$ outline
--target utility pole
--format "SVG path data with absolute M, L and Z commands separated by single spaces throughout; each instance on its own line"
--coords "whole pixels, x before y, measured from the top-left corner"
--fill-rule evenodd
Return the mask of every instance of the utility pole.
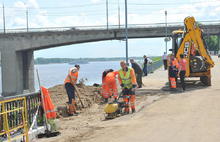
M 165 11 L 165 26 L 166 36 L 165 41 L 166 51 L 166 55 L 167 53 L 167 39 L 168 41 L 167 36 L 167 11 Z
M 125 26 L 126 40 L 126 64 L 129 65 L 128 60 L 128 36 L 127 23 L 127 0 L 125 0 Z
M 118 1 L 118 16 L 119 28 L 120 30 L 120 9 L 119 0 Z
M 27 33 L 28 31 L 28 11 L 26 3 L 23 4 L 26 6 L 26 16 L 27 28 Z
M 4 2 L 3 4 L 3 21 L 4 31 L 4 35 L 5 33 L 5 19 L 4 6 Z
M 108 0 L 106 0 L 106 16 L 107 20 L 106 18 L 107 22 L 107 31 L 108 29 Z

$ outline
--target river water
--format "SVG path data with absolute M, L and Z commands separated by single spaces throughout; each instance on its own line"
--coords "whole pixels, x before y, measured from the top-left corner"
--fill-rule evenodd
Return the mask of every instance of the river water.
M 35 87 L 36 91 L 39 90 L 39 85 L 36 72 L 36 69 L 38 69 L 40 77 L 41 83 L 41 85 L 47 88 L 52 87 L 59 84 L 63 84 L 66 77 L 67 77 L 69 67 L 70 68 L 74 66 L 67 63 L 62 63 L 64 64 L 51 64 L 37 65 L 33 66 L 35 67 Z M 84 64 L 80 65 L 79 75 L 78 80 L 82 78 L 88 80 L 84 83 L 87 85 L 92 85 L 95 83 L 101 84 L 101 78 L 102 72 L 106 69 L 113 68 L 111 69 L 118 70 L 120 67 L 120 61 L 113 61 L 107 62 L 89 62 L 89 64 Z M 0 90 L 2 93 L 2 84 L 0 84 Z M 1 73 L 1 69 L 0 71 Z M 1 81 L 1 77 L 0 79 Z

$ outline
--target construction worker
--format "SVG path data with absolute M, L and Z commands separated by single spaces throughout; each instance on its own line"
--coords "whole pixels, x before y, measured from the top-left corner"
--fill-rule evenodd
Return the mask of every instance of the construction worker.
M 131 58 L 130 61 L 131 64 L 133 69 L 134 69 L 136 75 L 136 79 L 138 86 L 138 88 L 142 88 L 142 77 L 143 71 L 139 65 L 135 62 L 133 58 Z
M 123 96 L 131 96 L 130 102 L 132 111 L 132 113 L 135 113 L 135 88 L 137 84 L 136 83 L 136 79 L 134 71 L 131 67 L 127 66 L 125 61 L 122 60 L 120 63 L 121 67 L 121 69 L 119 69 L 119 77 L 118 75 L 119 82 L 121 85 L 123 93 Z M 128 98 L 124 98 L 125 103 L 126 101 L 125 107 L 126 105 L 125 110 L 125 114 L 128 114 L 129 112 L 129 102 Z
M 111 69 L 106 69 L 102 74 L 102 95 L 105 99 L 105 102 L 108 102 L 108 97 L 109 97 L 108 93 L 106 95 L 105 90 L 106 92 L 112 91 L 110 90 L 112 90 L 112 86 L 110 86 L 109 90 L 108 90 L 106 91 L 106 87 L 105 79 L 106 75 L 110 72 L 113 72 L 115 70 Z
M 75 105 L 75 91 L 76 91 L 73 85 L 77 82 L 78 74 L 78 70 L 79 72 L 80 66 L 78 65 L 73 66 L 75 67 L 70 68 L 67 76 L 65 80 L 65 86 L 66 90 L 69 100 L 69 116 L 76 116 L 79 114 L 76 112 Z
M 174 59 L 174 55 L 173 52 L 170 56 L 169 67 L 169 73 L 171 85 L 171 89 L 174 89 L 175 91 L 176 87 L 176 72 L 178 69 L 179 65 L 177 60 L 176 59 L 175 57 Z
M 111 96 L 112 92 L 113 94 L 113 99 L 114 97 L 116 102 L 117 96 L 116 81 L 116 74 L 117 76 L 119 71 L 115 71 L 113 72 L 109 72 L 106 76 L 104 80 L 105 84 L 106 82 L 105 87 L 105 95 L 109 97 Z M 108 102 L 108 98 L 105 98 L 105 102 Z M 113 90 L 113 92 L 111 90 L 112 88 Z
M 185 81 L 184 80 L 187 66 L 187 62 L 184 58 L 184 54 L 180 54 L 180 57 L 181 59 L 179 63 L 179 67 L 178 76 L 180 76 L 181 84 L 182 84 L 182 88 L 181 92 L 185 92 Z

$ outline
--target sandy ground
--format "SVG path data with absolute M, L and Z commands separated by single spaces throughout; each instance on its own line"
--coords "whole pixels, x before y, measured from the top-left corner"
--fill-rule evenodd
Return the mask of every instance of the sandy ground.
M 218 73 L 219 69 L 220 59 L 216 57 L 212 57 L 215 62 L 215 66 L 212 70 L 212 86 L 208 87 L 203 85 L 198 78 L 194 79 L 187 79 L 187 91 L 184 93 L 176 93 L 170 94 L 166 89 L 168 88 L 167 79 L 167 71 L 165 71 L 161 68 L 146 77 L 142 78 L 146 87 L 137 90 L 136 102 L 138 113 L 128 115 L 111 120 L 105 121 L 104 116 L 104 105 L 100 103 L 95 103 L 90 107 L 82 110 L 79 116 L 75 117 L 61 118 L 61 135 L 54 138 L 38 140 L 39 141 L 68 141 L 72 142 L 79 141 L 102 141 L 100 142 L 109 141 L 107 142 L 116 141 L 124 141 L 128 142 L 141 141 L 158 142 L 198 142 L 196 141 L 205 142 L 214 142 L 220 141 L 220 108 L 220 103 L 219 88 L 220 76 Z M 180 85 L 177 86 L 181 89 Z

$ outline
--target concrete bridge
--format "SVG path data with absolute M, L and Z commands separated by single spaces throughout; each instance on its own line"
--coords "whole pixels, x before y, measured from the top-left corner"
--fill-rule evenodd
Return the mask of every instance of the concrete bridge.
M 22 33 L 12 33 L 0 34 L 0 39 L 1 47 L 0 45 L 1 56 L 2 78 L 2 96 L 8 96 L 17 94 L 21 94 L 25 92 L 35 92 L 34 83 L 34 56 L 33 51 L 66 45 L 67 45 L 98 41 L 111 40 L 121 40 L 125 38 L 125 29 L 120 29 L 105 29 L 81 30 L 47 31 Z M 165 37 L 165 27 L 132 27 L 128 29 L 128 38 L 150 38 Z M 220 25 L 204 25 L 199 27 L 207 34 L 212 35 L 220 35 Z M 183 26 L 172 26 L 168 28 L 168 36 L 172 36 L 172 31 L 182 29 L 183 31 Z

